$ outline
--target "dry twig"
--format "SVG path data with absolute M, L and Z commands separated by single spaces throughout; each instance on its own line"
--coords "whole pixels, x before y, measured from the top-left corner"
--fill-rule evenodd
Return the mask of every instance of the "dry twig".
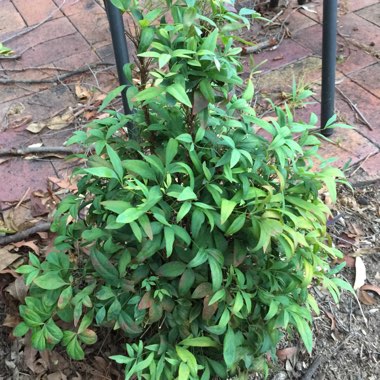
M 33 84 L 54 83 L 59 82 L 68 78 L 75 75 L 83 73 L 89 71 L 93 68 L 99 66 L 115 66 L 111 63 L 107 63 L 97 62 L 99 63 L 92 64 L 60 75 L 58 75 L 54 78 L 45 78 L 33 80 L 28 80 L 6 79 L 0 79 L 0 84 L 6 85 L 9 84 Z
M 32 147 L 20 148 L 0 149 L 0 157 L 5 156 L 24 156 L 30 154 L 75 154 L 84 153 L 84 151 L 82 150 L 72 148 L 62 147 L 50 147 L 46 146 L 44 147 Z
M 30 228 L 23 231 L 18 232 L 15 234 L 3 237 L 0 237 L 0 246 L 3 246 L 12 243 L 16 242 L 21 241 L 36 233 L 45 231 L 49 231 L 50 229 L 51 224 L 48 222 L 42 222 L 33 227 Z

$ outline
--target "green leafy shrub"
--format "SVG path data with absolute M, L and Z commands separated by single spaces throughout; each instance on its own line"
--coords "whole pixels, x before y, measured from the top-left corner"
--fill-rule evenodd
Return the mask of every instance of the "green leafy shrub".
M 126 378 L 165 379 L 207 379 L 266 369 L 265 354 L 275 352 L 276 345 L 284 334 L 299 333 L 308 351 L 312 350 L 311 312 L 318 312 L 318 305 L 308 290 L 313 281 L 328 288 L 337 301 L 340 288 L 348 285 L 333 275 L 341 268 L 330 269 L 329 260 L 341 255 L 333 246 L 326 230 L 326 219 L 330 211 L 317 194 L 325 184 L 334 199 L 336 180 L 344 181 L 342 171 L 325 165 L 317 171 L 312 161 L 318 156 L 317 120 L 314 114 L 308 123 L 295 122 L 288 107 L 274 107 L 277 116 L 270 121 L 259 118 L 250 104 L 255 92 L 250 78 L 245 85 L 240 77 L 239 48 L 233 46 L 232 32 L 249 25 L 248 16 L 259 16 L 246 8 L 236 14 L 217 1 L 167 1 L 170 14 L 164 9 L 143 10 L 134 1 L 114 1 L 120 8 L 124 6 L 135 22 L 136 32 L 132 37 L 137 49 L 138 60 L 124 69 L 134 84 L 127 92 L 133 114 L 126 116 L 108 109 L 109 117 L 91 122 L 87 131 L 77 131 L 69 141 L 94 149 L 94 154 L 85 158 L 86 166 L 75 171 L 79 177 L 78 192 L 67 197 L 59 205 L 53 228 L 57 235 L 54 249 L 43 263 L 30 254 L 30 264 L 19 268 L 30 288 L 29 295 L 19 311 L 24 321 L 15 328 L 15 335 L 21 336 L 31 330 L 33 346 L 42 351 L 61 343 L 73 359 L 84 359 L 83 346 L 97 342 L 96 330 L 103 327 L 119 330 L 126 342 L 126 351 L 111 358 L 125 365 Z M 104 100 L 102 112 L 125 87 L 118 87 Z M 128 139 L 128 129 L 132 126 L 137 139 Z M 271 138 L 261 137 L 256 131 L 262 128 Z M 234 91 L 237 86 L 242 89 L 238 95 Z

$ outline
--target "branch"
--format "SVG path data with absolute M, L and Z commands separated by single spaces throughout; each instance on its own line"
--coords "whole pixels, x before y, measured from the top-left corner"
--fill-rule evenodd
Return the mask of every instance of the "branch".
M 50 154 L 48 153 L 57 154 L 75 154 L 86 153 L 82 150 L 73 148 L 61 147 L 51 147 L 48 146 L 44 147 L 36 147 L 16 148 L 12 148 L 8 149 L 6 148 L 0 149 L 0 157 L 5 156 L 22 156 L 30 154 Z
M 3 237 L 0 237 L 0 246 L 7 245 L 7 244 L 21 241 L 38 232 L 49 231 L 50 229 L 51 224 L 48 222 L 42 222 L 33 227 L 30 228 L 23 231 L 18 232 L 15 234 Z
M 278 42 L 275 38 L 271 38 L 260 42 L 254 46 L 247 47 L 243 47 L 242 50 L 242 54 L 250 54 L 255 53 L 266 48 L 272 47 L 278 44 Z
M 70 72 L 59 75 L 58 75 L 54 78 L 48 78 L 32 80 L 27 80 L 5 79 L 0 79 L 0 84 L 6 85 L 9 84 L 33 84 L 50 83 L 54 83 L 62 81 L 68 78 L 77 74 L 80 74 L 89 71 L 93 68 L 99 66 L 114 66 L 114 64 L 110 63 L 105 63 L 99 62 L 94 64 L 88 65 L 86 66 Z

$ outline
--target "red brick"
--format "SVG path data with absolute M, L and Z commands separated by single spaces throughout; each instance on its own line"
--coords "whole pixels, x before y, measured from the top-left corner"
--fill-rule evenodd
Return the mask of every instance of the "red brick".
M 380 178 L 380 153 L 379 153 L 367 159 L 364 163 L 363 162 L 362 168 L 367 174 L 368 175 L 373 178 Z
M 110 36 L 108 20 L 105 12 L 101 9 L 95 8 L 95 9 L 79 13 L 69 16 L 70 20 L 73 24 L 87 41 L 92 45 L 93 44 L 101 43 L 105 41 L 111 41 L 111 36 Z
M 379 122 L 380 118 L 380 99 L 376 97 L 364 89 L 354 82 L 348 79 L 347 79 L 338 85 L 339 89 L 354 103 L 372 126 L 373 130 L 372 131 L 358 120 L 358 116 L 342 98 L 339 93 L 337 96 L 337 108 L 344 116 L 347 122 L 356 127 L 360 133 L 375 144 L 380 145 L 380 126 Z
M 53 0 L 58 7 L 60 7 L 63 3 L 65 4 L 61 7 L 61 11 L 67 16 L 70 16 L 85 11 L 98 10 L 98 11 L 102 10 L 102 7 L 101 7 L 97 4 L 95 0 L 65 0 L 67 1 L 61 0 Z
M 71 56 L 54 61 L 54 64 L 56 67 L 63 68 L 70 70 L 74 70 L 84 66 L 88 64 L 94 63 L 99 61 L 99 59 L 95 53 L 92 50 L 88 49 L 88 50 Z
M 16 104 L 21 104 L 24 109 L 22 113 L 24 115 L 31 115 L 33 121 L 39 121 L 51 117 L 58 112 L 62 111 L 69 106 L 75 104 L 75 99 L 69 90 L 64 85 L 59 85 L 57 86 L 53 86 L 51 89 L 36 93 L 1 104 L 0 109 L 0 120 L 3 120 L 10 108 Z
M 55 172 L 52 164 L 48 161 L 37 161 L 27 160 L 20 158 L 12 159 L 0 165 L 0 175 L 1 179 L 0 194 L 0 201 L 5 202 L 11 202 L 20 200 L 27 190 L 30 187 L 30 193 L 37 190 L 45 190 L 47 187 L 47 178 L 50 176 L 55 176 Z
M 75 34 L 62 37 L 42 43 L 24 52 L 20 61 L 25 66 L 39 66 L 49 64 L 55 61 L 83 52 L 90 52 L 89 46 L 81 36 Z
M 255 64 L 260 65 L 259 69 L 265 71 L 279 68 L 288 64 L 296 61 L 306 57 L 312 54 L 311 51 L 303 47 L 291 39 L 288 39 L 283 41 L 277 49 L 273 50 L 266 50 L 256 55 L 255 56 Z M 249 72 L 248 63 L 245 66 L 245 72 Z M 260 64 L 266 60 L 267 62 Z
M 33 5 L 30 0 L 13 0 L 14 4 L 24 19 L 28 26 L 33 25 L 38 23 L 42 21 L 51 15 L 51 19 L 52 18 L 62 17 L 63 15 L 58 9 L 52 0 L 33 0 Z
M 301 10 L 295 11 L 292 6 L 291 8 L 290 5 L 285 11 L 283 15 L 280 19 L 282 20 L 286 20 L 286 25 L 288 29 L 292 34 L 298 32 L 303 29 L 307 28 L 316 24 L 316 21 L 310 18 L 305 14 L 300 11 Z
M 338 36 L 337 43 L 337 68 L 341 71 L 347 74 L 351 73 L 376 62 L 376 58 L 375 58 L 363 50 L 353 45 L 342 37 Z M 322 29 L 318 24 L 298 32 L 294 35 L 293 39 L 305 47 L 311 50 L 316 54 L 320 56 L 322 55 Z
M 356 41 L 360 43 L 368 46 L 373 43 L 376 46 L 380 46 L 380 37 L 379 28 L 375 25 L 359 16 L 355 14 L 351 13 L 344 16 L 340 18 L 339 23 L 340 25 L 339 30 L 341 34 Z
M 367 139 L 361 135 L 358 131 L 339 128 L 334 130 L 334 134 L 329 139 L 335 143 L 323 142 L 319 152 L 322 157 L 326 159 L 329 158 L 338 158 L 333 164 L 342 168 L 348 161 L 352 165 L 364 159 L 368 156 L 378 152 L 378 148 Z
M 375 64 L 367 67 L 351 75 L 350 74 L 350 78 L 360 86 L 364 88 L 380 99 L 380 86 L 379 88 L 380 80 L 380 63 Z
M 1 1 L 0 22 L 0 40 L 3 40 L 14 32 L 19 30 L 25 27 L 25 23 L 20 15 L 17 10 L 9 0 Z
M 373 4 L 379 3 L 377 2 L 380 0 L 347 0 L 346 2 L 348 6 L 347 7 L 349 12 L 357 11 L 357 10 L 365 8 Z
M 61 18 L 57 19 L 54 19 L 45 23 L 31 31 L 18 37 L 11 40 L 7 45 L 20 52 L 27 48 L 35 47 L 40 44 L 61 37 L 77 33 L 77 32 L 73 25 L 65 18 Z
M 370 65 L 378 61 L 377 59 L 370 54 L 365 51 L 358 48 L 347 43 L 343 44 L 340 38 L 341 44 L 340 44 L 341 48 L 338 52 L 338 57 L 337 68 L 341 71 L 347 75 L 352 73 L 357 72 Z
M 42 88 L 47 89 L 47 84 L 35 85 L 29 85 L 25 86 L 19 85 L 18 86 L 12 85 L 4 85 L 0 84 L 0 105 L 6 102 L 20 98 L 40 91 Z M 0 127 L 2 122 L 0 117 Z M 1 114 L 1 108 L 0 111 Z
M 373 23 L 380 27 L 380 3 L 377 2 L 377 3 L 373 5 L 363 9 L 362 9 L 355 13 L 368 21 Z

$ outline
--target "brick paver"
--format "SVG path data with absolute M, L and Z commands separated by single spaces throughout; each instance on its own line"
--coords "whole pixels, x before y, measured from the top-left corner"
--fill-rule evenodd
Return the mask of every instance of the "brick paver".
M 359 10 L 356 14 L 379 27 L 380 27 L 380 3 L 377 3 L 373 5 L 363 9 Z
M 25 26 L 25 22 L 17 10 L 10 1 L 6 0 L 1 2 L 0 23 L 0 40 L 2 41 L 4 37 L 8 36 L 13 32 L 22 28 Z
M 62 17 L 63 15 L 52 0 L 32 0 L 34 1 L 26 0 L 12 0 L 15 6 L 26 23 L 29 26 L 36 24 L 49 17 L 53 18 Z
M 376 97 L 351 80 L 347 79 L 338 85 L 338 88 L 342 90 L 345 95 L 354 103 L 372 126 L 373 130 L 371 130 L 366 126 L 359 122 L 357 114 L 350 107 L 347 102 L 343 100 L 339 94 L 337 94 L 337 102 L 336 107 L 345 118 L 346 122 L 358 127 L 358 131 L 364 136 L 380 147 L 380 126 L 379 122 L 380 118 L 380 99 Z
M 380 64 L 378 61 L 377 63 L 367 67 L 350 75 L 350 78 L 357 84 L 373 94 L 379 98 L 380 98 Z

